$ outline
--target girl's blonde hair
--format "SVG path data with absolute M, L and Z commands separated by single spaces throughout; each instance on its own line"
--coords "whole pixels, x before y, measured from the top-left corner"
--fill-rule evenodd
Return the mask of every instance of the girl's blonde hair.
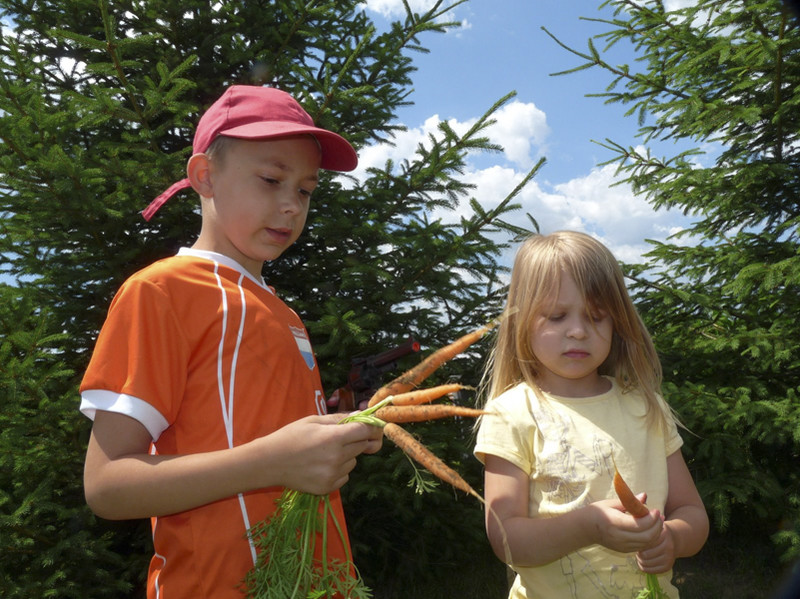
M 659 397 L 662 378 L 662 369 L 652 340 L 627 291 L 619 263 L 604 245 L 587 234 L 570 231 L 560 231 L 547 235 L 534 235 L 525 240 L 518 250 L 512 271 L 505 312 L 497 334 L 486 372 L 487 399 L 491 399 L 523 381 L 542 395 L 536 381 L 542 365 L 530 349 L 531 326 L 536 316 L 548 311 L 559 290 L 562 274 L 567 273 L 572 277 L 581 293 L 588 310 L 592 312 L 602 311 L 612 319 L 613 336 L 609 355 L 599 369 L 599 373 L 614 376 L 624 391 L 638 387 L 646 399 L 648 424 L 664 426 L 672 416 L 670 409 Z

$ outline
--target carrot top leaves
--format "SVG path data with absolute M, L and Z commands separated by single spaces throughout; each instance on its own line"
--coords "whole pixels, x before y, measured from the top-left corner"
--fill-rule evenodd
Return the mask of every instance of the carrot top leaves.
M 345 562 L 325 559 L 327 540 L 327 521 L 332 518 L 343 546 L 348 547 L 344 533 L 332 509 L 329 496 L 320 496 L 286 489 L 278 501 L 278 507 L 272 517 L 254 526 L 249 533 L 258 552 L 257 562 L 248 574 L 244 583 L 247 596 L 253 599 L 303 599 L 332 597 L 338 594 L 349 599 L 371 599 L 371 590 L 364 584 L 349 555 Z M 314 559 L 319 532 L 322 537 L 322 560 Z

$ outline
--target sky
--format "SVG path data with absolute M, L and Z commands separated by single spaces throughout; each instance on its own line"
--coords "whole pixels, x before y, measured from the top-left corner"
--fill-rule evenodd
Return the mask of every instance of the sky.
M 627 184 L 617 184 L 616 165 L 601 165 L 615 155 L 593 141 L 612 140 L 626 147 L 641 145 L 636 117 L 624 117 L 627 107 L 585 95 L 604 92 L 611 77 L 598 67 L 559 77 L 551 74 L 580 65 L 582 60 L 561 47 L 543 31 L 542 26 L 571 47 L 584 52 L 589 38 L 610 29 L 606 24 L 580 19 L 609 17 L 609 11 L 600 12 L 600 0 L 470 0 L 449 12 L 447 20 L 463 24 L 445 34 L 431 33 L 420 37 L 421 44 L 430 49 L 429 55 L 414 53 L 412 106 L 401 109 L 398 118 L 409 130 L 395 139 L 395 147 L 384 145 L 361 150 L 359 169 L 383 165 L 388 158 L 408 158 L 441 120 L 449 121 L 456 131 L 464 130 L 507 93 L 515 91 L 517 96 L 496 114 L 497 123 L 487 132 L 491 140 L 506 148 L 504 152 L 472 156 L 465 178 L 477 186 L 472 195 L 487 209 L 504 199 L 542 156 L 547 162 L 518 198 L 523 207 L 511 220 L 527 227 L 527 212 L 537 220 L 542 233 L 569 228 L 590 233 L 607 245 L 619 260 L 639 264 L 650 247 L 646 239 L 662 240 L 691 222 L 679 211 L 655 211 L 643 197 L 635 197 Z M 365 10 L 379 27 L 404 16 L 402 0 L 365 0 Z M 633 50 L 617 45 L 608 56 L 612 64 L 635 63 Z M 433 6 L 435 0 L 407 0 L 414 11 L 422 12 Z M 666 0 L 668 10 L 692 0 Z M 656 148 L 656 155 L 672 155 L 674 148 Z M 513 250 L 500 261 L 511 264 Z

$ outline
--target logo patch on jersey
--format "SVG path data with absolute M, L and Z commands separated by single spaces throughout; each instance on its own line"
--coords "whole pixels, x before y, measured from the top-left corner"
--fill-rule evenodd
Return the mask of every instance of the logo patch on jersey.
M 290 326 L 291 331 L 297 344 L 299 350 L 306 364 L 311 371 L 315 368 L 315 363 L 312 348 L 309 340 L 304 330 L 302 329 Z

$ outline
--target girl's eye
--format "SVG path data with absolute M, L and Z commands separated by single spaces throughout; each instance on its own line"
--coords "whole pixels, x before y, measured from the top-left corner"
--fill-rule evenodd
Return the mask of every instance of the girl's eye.
M 304 196 L 308 198 L 311 197 L 313 191 L 304 189 L 301 188 L 299 191 L 300 195 Z
M 557 322 L 563 319 L 565 314 L 561 313 L 556 313 L 558 314 L 552 314 L 548 316 L 549 321 Z
M 279 183 L 276 179 L 269 177 L 261 177 L 264 182 L 271 185 L 277 184 Z

